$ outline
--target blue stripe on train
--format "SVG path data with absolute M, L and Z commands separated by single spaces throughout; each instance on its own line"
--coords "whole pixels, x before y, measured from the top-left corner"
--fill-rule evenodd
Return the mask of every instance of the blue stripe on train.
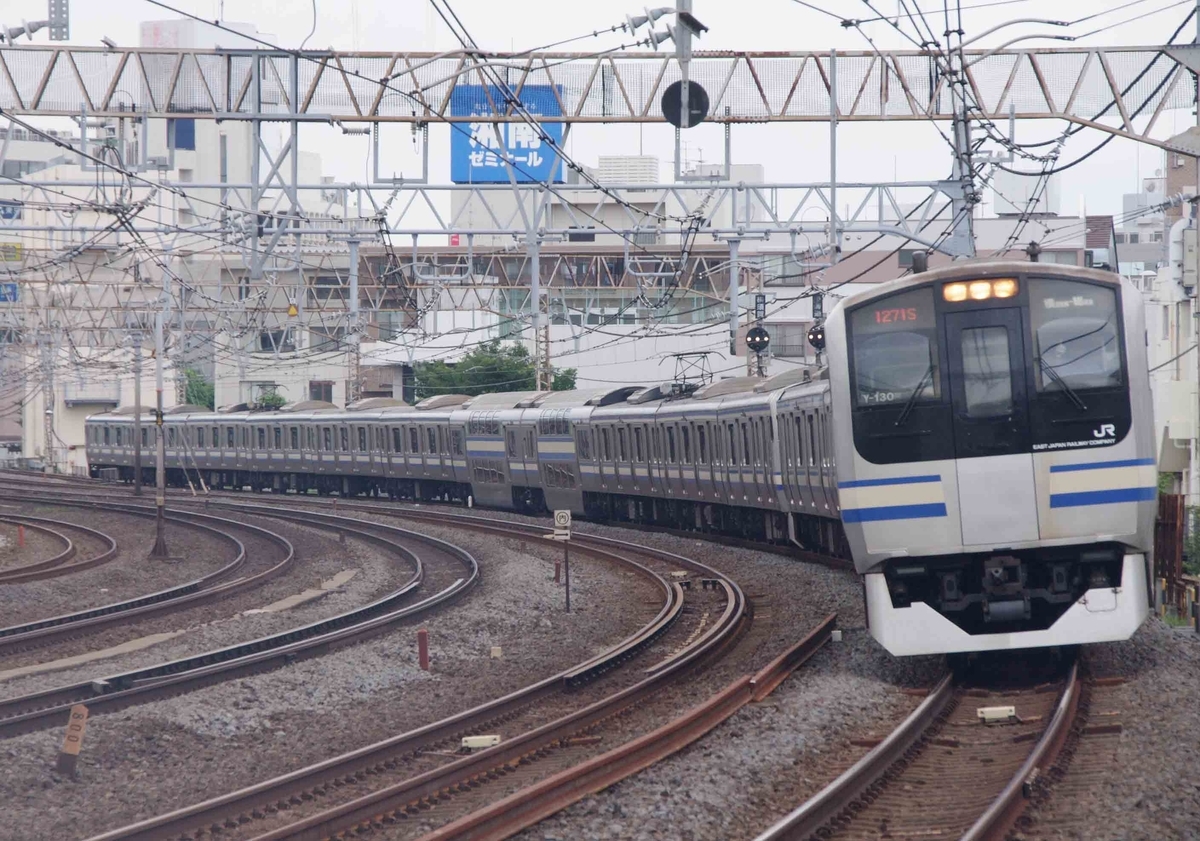
M 1050 494 L 1050 508 L 1060 508 L 1128 502 L 1153 501 L 1157 496 L 1157 488 L 1151 487 L 1142 487 L 1068 493 L 1060 494 Z
M 886 506 L 842 510 L 842 518 L 844 523 L 855 523 L 894 520 L 942 517 L 947 516 L 947 509 L 945 503 L 929 503 L 925 504 Z
M 1156 464 L 1155 458 L 1142 458 L 1102 462 L 1097 462 L 1055 465 L 1050 467 L 1050 473 L 1068 472 L 1098 469 L 1140 466 L 1152 466 Z
M 873 487 L 895 485 L 929 483 L 942 481 L 940 475 L 923 475 L 919 476 L 856 480 L 839 483 L 839 488 Z

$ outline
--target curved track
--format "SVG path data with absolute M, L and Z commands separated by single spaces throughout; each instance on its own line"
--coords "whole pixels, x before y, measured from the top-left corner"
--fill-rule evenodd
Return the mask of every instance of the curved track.
M 959 838 L 965 841 L 999 841 L 1022 812 L 1030 784 L 1051 764 L 1071 729 L 1080 694 L 1078 667 L 1074 663 L 1060 686 L 1029 686 L 1016 690 L 970 688 L 947 675 L 894 731 L 825 789 L 757 837 L 756 841 L 800 841 L 804 839 L 874 839 L 884 835 L 897 838 L 923 837 Z M 984 724 L 981 709 L 1015 708 L 1015 716 Z
M 286 571 L 294 560 L 294 551 L 289 541 L 281 535 L 255 525 L 201 513 L 184 511 L 168 514 L 168 521 L 199 530 L 231 545 L 237 551 L 231 561 L 209 574 L 177 586 L 97 607 L 0 628 L 0 653 L 8 654 L 83 636 L 117 625 L 207 603 L 260 586 Z M 64 497 L 36 497 L 25 494 L 21 501 L 59 507 L 112 511 L 142 517 L 154 517 L 154 511 L 143 506 Z M 233 577 L 243 571 L 247 561 L 246 547 L 234 532 L 253 533 L 280 548 L 280 559 L 253 575 Z
M 540 760 L 578 761 L 580 748 L 593 746 L 596 730 L 613 721 L 618 714 L 640 703 L 701 660 L 719 653 L 739 631 L 746 616 L 746 600 L 737 584 L 708 567 L 674 554 L 605 538 L 572 539 L 572 552 L 625 566 L 654 581 L 665 601 L 653 620 L 613 648 L 581 664 L 498 699 L 359 750 L 186 809 L 97 837 L 107 839 L 162 839 L 219 828 L 230 838 L 315 837 L 331 828 L 355 825 L 363 811 L 403 814 L 434 808 L 470 814 L 475 803 L 456 796 L 485 787 L 488 781 L 513 782 L 512 772 L 519 767 L 526 772 Z M 704 588 L 722 610 L 709 629 L 674 651 L 665 636 L 683 613 L 686 592 L 678 580 L 668 581 L 667 572 L 681 569 L 719 585 Z M 542 540 L 545 530 L 534 526 L 428 511 L 412 519 L 509 538 Z M 492 748 L 457 757 L 452 754 L 458 737 L 503 725 L 509 733 L 516 726 L 519 734 Z M 660 649 L 666 657 L 633 676 L 611 674 L 619 664 Z M 604 676 L 615 677 L 620 685 L 590 702 L 586 686 Z M 223 501 L 212 506 L 250 511 L 263 507 Z M 313 811 L 331 799 L 341 802 Z M 423 763 L 429 770 L 413 774 Z
M 118 553 L 118 544 L 110 535 L 91 528 L 68 522 L 16 514 L 5 514 L 0 521 L 37 530 L 50 536 L 64 545 L 63 551 L 52 557 L 37 562 L 16 567 L 8 567 L 0 572 L 0 584 L 10 584 L 49 579 L 81 570 L 92 568 L 115 558 Z M 98 544 L 99 552 L 79 560 L 73 560 L 78 553 L 78 545 L 67 534 L 73 531 Z
M 478 580 L 478 564 L 468 552 L 432 538 L 394 527 L 308 512 L 285 513 L 272 509 L 265 516 L 333 529 L 383 547 L 412 563 L 414 575 L 396 591 L 365 606 L 285 632 L 156 665 L 56 689 L 0 701 L 0 736 L 34 731 L 63 722 L 73 704 L 86 703 L 93 714 L 178 694 L 209 684 L 293 662 L 296 658 L 323 653 L 336 647 L 361 640 L 452 599 L 469 589 Z M 414 604 L 402 604 L 421 587 L 424 571 L 420 557 L 397 539 L 440 548 L 459 562 L 465 572 L 446 588 Z M 293 556 L 289 542 L 288 561 Z

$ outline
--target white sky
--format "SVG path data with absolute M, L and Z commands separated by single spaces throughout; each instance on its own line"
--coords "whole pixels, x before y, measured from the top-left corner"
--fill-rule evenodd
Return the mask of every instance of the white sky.
M 694 14 L 711 28 L 696 48 L 740 50 L 866 50 L 870 46 L 859 32 L 841 27 L 838 21 L 788 0 L 694 0 Z M 484 49 L 527 49 L 618 24 L 626 14 L 640 13 L 642 0 L 451 0 L 452 7 Z M 347 50 L 443 50 L 457 46 L 426 0 L 316 0 L 317 26 L 308 47 Z M 949 150 L 929 125 L 843 124 L 839 136 L 839 181 L 941 178 L 950 172 Z M 1082 197 L 1089 213 L 1120 213 L 1122 193 L 1136 191 L 1141 177 L 1163 165 L 1160 150 L 1119 138 L 1084 164 L 1062 175 L 1060 212 L 1076 213 Z M 734 163 L 764 163 L 768 181 L 822 181 L 828 179 L 828 128 L 825 124 L 734 127 Z M 72 43 L 96 46 L 104 35 L 123 45 L 137 45 L 139 22 L 176 17 L 146 0 L 72 0 Z M 594 164 L 599 154 L 657 154 L 667 177 L 673 133 L 668 126 L 639 128 L 635 126 L 580 126 L 572 130 L 569 152 L 581 163 Z M 311 0 L 228 0 L 224 5 L 226 20 L 252 23 L 284 47 L 298 47 L 313 25 Z M 964 11 L 968 37 L 1008 19 L 1046 15 L 1069 20 L 1127 4 L 1129 0 L 1042 0 Z M 1187 0 L 1164 11 L 1081 40 L 1079 44 L 1138 45 L 1163 43 L 1188 13 Z M 344 139 L 324 129 L 310 128 L 301 147 L 323 152 L 325 173 L 347 180 L 363 180 L 366 139 Z M 1132 7 L 1065 30 L 1027 23 L 982 40 L 981 45 L 997 45 L 1023 32 L 1081 32 L 1171 6 L 1174 0 L 1143 0 Z M 720 128 L 704 125 L 686 134 L 693 159 L 701 150 L 706 161 L 719 159 L 723 140 Z M 43 16 L 44 0 L 0 0 L 0 20 L 8 24 Z M 434 181 L 448 182 L 449 128 L 435 125 L 431 130 Z M 874 17 L 865 0 L 812 0 L 816 6 L 859 18 Z M 881 50 L 912 46 L 884 22 L 864 27 Z M 1156 136 L 1167 137 L 1195 122 L 1190 110 L 1165 113 L 1156 126 Z M 211 19 L 217 15 L 220 0 L 168 0 L 169 5 Z M 622 32 L 579 41 L 563 49 L 590 51 L 610 48 L 630 38 Z M 1067 143 L 1061 160 L 1070 161 L 1106 136 L 1086 130 Z M 1061 132 L 1061 123 L 1019 124 L 1018 141 L 1039 139 Z M 941 0 L 917 0 L 936 32 L 942 33 Z M 872 0 L 875 9 L 894 14 L 900 0 Z M 398 142 L 409 135 L 407 129 L 391 128 Z M 1055 45 L 1052 41 L 1026 41 L 1018 46 Z M 1194 34 L 1194 22 L 1184 34 L 1188 41 Z M 988 0 L 962 0 L 966 7 Z M 44 31 L 34 39 L 45 43 Z

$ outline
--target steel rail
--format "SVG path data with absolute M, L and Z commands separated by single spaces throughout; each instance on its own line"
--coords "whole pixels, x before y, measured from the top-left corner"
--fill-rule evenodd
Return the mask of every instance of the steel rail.
M 963 835 L 961 841 L 1002 841 L 1024 809 L 1029 785 L 1040 771 L 1051 766 L 1069 735 L 1074 722 L 1081 694 L 1077 662 L 1072 665 L 1065 689 L 1045 730 L 1028 757 L 990 806 Z
M 744 617 L 745 601 L 735 584 L 728 582 L 736 600 L 734 610 L 726 611 L 719 635 L 706 635 L 672 659 L 671 663 L 635 684 L 535 729 L 451 763 L 256 837 L 253 841 L 316 841 L 363 824 L 378 824 L 405 810 L 412 803 L 431 798 L 501 769 L 508 769 L 529 761 L 539 752 L 558 745 L 654 695 L 737 633 Z M 659 550 L 649 550 L 650 554 L 673 555 Z M 616 545 L 624 542 L 611 540 Z
M 817 794 L 756 837 L 755 841 L 780 841 L 809 838 L 842 811 L 908 752 L 937 719 L 953 697 L 955 689 L 951 675 L 947 674 L 908 717 L 881 742 L 852 766 Z
M 120 550 L 116 540 L 109 535 L 89 527 L 65 521 L 60 521 L 23 515 L 12 515 L 13 519 L 22 520 L 37 524 L 47 524 L 80 532 L 106 546 L 99 554 L 70 563 L 60 563 L 37 569 L 30 565 L 19 570 L 25 574 L 0 574 L 0 584 L 17 583 L 52 578 L 101 565 L 115 558 Z M 73 555 L 78 555 L 78 548 L 74 547 L 72 551 Z M 10 572 L 17 573 L 17 569 Z
M 665 758 L 702 737 L 749 703 L 763 700 L 796 669 L 809 659 L 830 639 L 836 623 L 836 614 L 831 614 L 807 635 L 754 675 L 746 675 L 680 716 L 649 733 L 517 792 L 423 836 L 421 841 L 499 841 L 525 829 L 587 796 L 610 786 Z
M 64 547 L 59 553 L 51 557 L 34 562 L 0 570 L 0 583 L 17 583 L 32 575 L 36 581 L 37 573 L 65 563 L 75 555 L 76 549 L 73 541 L 65 534 L 52 527 L 51 523 L 58 526 L 65 525 L 51 520 L 10 515 L 0 516 L 0 523 L 16 526 L 26 526 L 35 532 L 46 535 Z
M 142 618 L 178 610 L 185 606 L 205 603 L 259 586 L 284 571 L 291 565 L 293 554 L 290 543 L 280 535 L 258 526 L 194 512 L 177 512 L 167 516 L 167 520 L 206 532 L 231 544 L 237 550 L 233 560 L 213 572 L 187 583 L 119 602 L 11 626 L 0 628 L 0 654 L 29 648 L 126 622 L 133 618 Z M 221 583 L 243 567 L 248 557 L 242 541 L 211 523 L 252 532 L 284 549 L 284 560 L 255 575 Z M 154 517 L 153 508 L 117 503 L 103 503 L 87 498 L 77 501 L 58 497 L 51 499 L 31 499 L 39 504 L 119 511 L 135 516 Z
M 291 662 L 302 656 L 311 656 L 351 642 L 356 642 L 457 596 L 474 585 L 478 578 L 478 564 L 470 553 L 439 540 L 394 527 L 305 512 L 292 516 L 271 515 L 283 519 L 298 519 L 311 526 L 315 517 L 327 521 L 338 521 L 334 528 L 363 540 L 387 546 L 414 563 L 415 575 L 396 591 L 365 606 L 285 632 L 105 678 L 0 702 L 0 735 L 28 732 L 50 726 L 62 719 L 73 703 L 86 702 L 93 714 L 192 689 Z M 468 573 L 438 593 L 406 608 L 395 605 L 421 586 L 423 571 L 419 557 L 408 548 L 357 526 L 363 526 L 401 535 L 413 540 L 437 544 L 461 562 Z
M 96 836 L 92 841 L 151 841 L 225 826 L 232 820 L 236 826 L 260 810 L 285 809 L 298 799 L 308 799 L 333 781 L 397 767 L 403 758 L 421 749 L 513 715 L 520 710 L 568 690 L 571 686 L 595 679 L 646 648 L 670 628 L 682 612 L 684 593 L 679 583 L 671 583 L 641 563 L 607 549 L 576 547 L 580 552 L 628 567 L 657 586 L 663 595 L 663 605 L 654 618 L 623 641 L 591 659 L 504 696 L 396 736 L 298 770 L 201 803 Z M 504 528 L 508 521 L 484 521 L 474 524 L 477 530 L 516 539 L 530 536 L 528 529 Z M 259 507 L 227 502 L 211 504 L 240 509 Z

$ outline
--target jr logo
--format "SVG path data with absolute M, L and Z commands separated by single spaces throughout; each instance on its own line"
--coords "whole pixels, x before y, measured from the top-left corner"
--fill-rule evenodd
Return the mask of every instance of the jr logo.
M 1093 431 L 1093 436 L 1098 439 L 1110 437 L 1115 437 L 1115 425 L 1111 424 L 1102 424 L 1099 428 Z

